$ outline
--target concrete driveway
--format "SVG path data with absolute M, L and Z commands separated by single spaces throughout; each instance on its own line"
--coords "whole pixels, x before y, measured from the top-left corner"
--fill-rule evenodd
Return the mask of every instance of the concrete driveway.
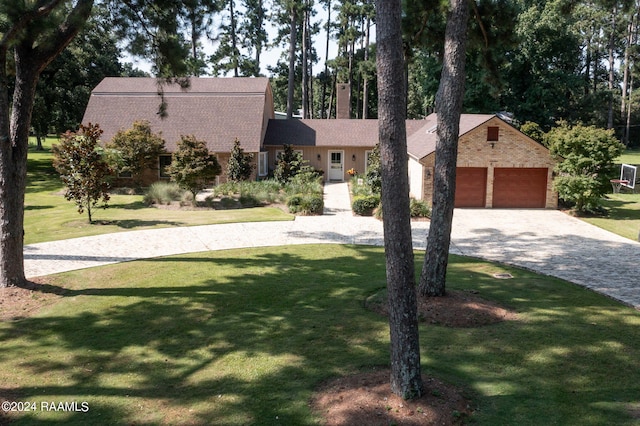
M 452 252 L 518 266 L 567 280 L 610 296 L 640 309 L 640 244 L 581 221 L 558 211 L 546 210 L 519 210 L 457 209 L 454 214 L 454 223 L 452 235 Z
M 451 252 L 514 265 L 567 280 L 592 289 L 640 309 L 640 244 L 592 226 L 558 211 L 546 210 L 515 210 L 457 209 L 454 214 Z M 28 277 L 40 276 L 77 269 L 145 258 L 204 251 L 267 246 L 321 243 L 383 245 L 382 223 L 374 218 L 356 217 L 351 215 L 346 184 L 325 186 L 325 212 L 324 216 L 300 217 L 288 222 L 244 223 L 133 231 L 30 245 L 25 247 L 25 272 Z M 425 249 L 429 222 L 413 222 L 413 244 L 416 249 Z

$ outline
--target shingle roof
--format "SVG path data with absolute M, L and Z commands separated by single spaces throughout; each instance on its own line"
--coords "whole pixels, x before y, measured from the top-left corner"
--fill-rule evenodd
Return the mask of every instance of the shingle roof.
M 264 142 L 265 145 L 278 146 L 286 144 L 301 146 L 334 147 L 374 147 L 378 140 L 378 120 L 372 119 L 365 120 L 349 119 L 331 119 L 291 120 L 270 120 Z M 407 120 L 407 135 L 422 127 L 423 120 Z
M 248 152 L 259 152 L 265 121 L 265 111 L 268 119 L 273 117 L 273 108 L 270 97 L 270 87 L 268 78 L 190 78 L 190 88 L 183 90 L 178 84 L 165 85 L 163 89 L 167 107 L 167 118 L 161 119 L 158 113 L 160 103 L 157 80 L 153 78 L 105 78 L 92 92 L 83 120 L 85 124 L 89 122 L 99 124 L 104 131 L 102 141 L 110 141 L 118 130 L 127 130 L 135 120 L 148 120 L 154 132 L 160 132 L 165 140 L 167 151 L 173 151 L 181 135 L 193 134 L 198 138 L 206 141 L 210 150 L 214 152 L 230 152 L 236 137 L 240 140 L 242 147 Z
M 417 131 L 408 136 L 407 141 L 407 145 L 409 154 L 417 159 L 421 159 L 435 151 L 436 145 L 436 134 L 437 116 L 435 113 L 426 117 L 423 121 L 423 126 Z M 461 114 L 460 121 L 459 135 L 462 136 L 496 116 L 492 114 Z

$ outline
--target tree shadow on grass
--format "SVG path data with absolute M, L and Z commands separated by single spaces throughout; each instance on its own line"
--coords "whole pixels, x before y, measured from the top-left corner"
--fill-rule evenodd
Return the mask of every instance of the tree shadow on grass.
M 126 229 L 143 228 L 147 228 L 159 226 L 168 227 L 177 227 L 186 225 L 184 222 L 173 221 L 159 220 L 149 220 L 127 219 L 123 219 L 121 220 L 94 220 L 93 225 L 111 225 L 116 226 L 120 228 Z
M 81 424 L 106 423 L 279 424 L 312 424 L 307 401 L 318 384 L 332 376 L 355 373 L 365 366 L 388 364 L 388 331 L 386 320 L 362 308 L 365 298 L 385 284 L 383 249 L 368 247 L 307 246 L 208 253 L 147 260 L 76 273 L 55 280 L 47 289 L 64 288 L 64 303 L 46 314 L 0 325 L 0 340 L 4 345 L 0 360 L 7 372 L 18 371 L 21 382 L 0 389 L 0 396 L 17 391 L 21 399 L 45 398 L 54 401 L 84 398 L 92 403 L 92 411 L 71 416 Z M 444 376 L 477 392 L 480 415 L 491 425 L 513 420 L 516 424 L 529 424 L 552 405 L 554 424 L 605 424 L 610 417 L 606 411 L 619 402 L 640 401 L 640 390 L 636 387 L 640 336 L 638 314 L 601 296 L 587 292 L 575 286 L 513 269 L 513 280 L 499 280 L 484 272 L 470 272 L 464 265 L 478 260 L 457 258 L 458 265 L 452 265 L 450 276 L 459 289 L 472 288 L 521 312 L 523 320 L 483 328 L 457 330 L 429 325 L 421 327 L 423 364 L 429 373 Z M 45 423 L 37 412 L 25 423 Z M 131 281 L 116 278 L 137 273 L 139 278 Z

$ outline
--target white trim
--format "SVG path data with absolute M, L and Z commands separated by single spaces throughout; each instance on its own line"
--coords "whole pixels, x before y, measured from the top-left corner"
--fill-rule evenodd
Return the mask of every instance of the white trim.
M 263 177 L 268 175 L 268 151 L 263 151 L 265 152 L 259 152 L 258 155 L 258 176 Z

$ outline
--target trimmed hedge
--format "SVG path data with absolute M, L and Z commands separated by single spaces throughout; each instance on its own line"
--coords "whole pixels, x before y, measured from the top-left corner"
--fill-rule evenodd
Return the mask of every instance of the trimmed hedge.
M 324 204 L 322 195 L 314 194 L 296 194 L 289 197 L 287 201 L 287 205 L 289 212 L 293 214 L 316 215 L 323 213 Z
M 370 216 L 373 214 L 373 210 L 379 206 L 380 202 L 380 195 L 365 195 L 363 196 L 357 196 L 353 198 L 352 205 L 352 209 L 355 214 L 363 216 Z
M 410 214 L 412 218 L 431 218 L 431 209 L 429 205 L 425 201 L 412 198 L 410 200 Z

